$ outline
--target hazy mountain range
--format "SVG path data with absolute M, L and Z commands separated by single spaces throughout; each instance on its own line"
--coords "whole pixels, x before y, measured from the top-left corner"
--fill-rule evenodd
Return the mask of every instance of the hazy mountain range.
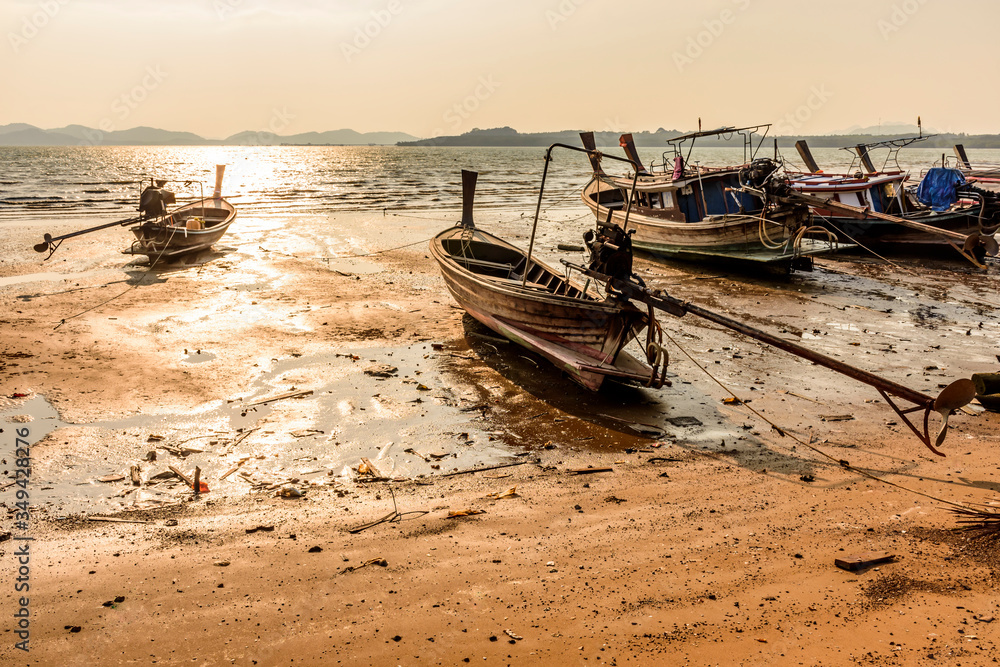
M 893 121 L 870 126 L 861 126 L 855 125 L 844 130 L 831 133 L 835 135 L 917 135 L 922 130 L 916 124 Z M 923 134 L 937 134 L 938 130 L 926 127 L 922 127 Z
M 46 129 L 23 123 L 13 123 L 0 127 L 0 146 L 118 145 L 279 145 L 283 144 L 300 145 L 393 145 L 399 142 L 418 139 L 412 135 L 400 132 L 379 132 L 361 133 L 348 129 L 319 132 L 312 132 L 283 136 L 268 132 L 243 131 L 221 140 L 207 139 L 189 132 L 177 132 L 147 127 L 142 127 L 106 132 L 80 125 L 70 125 L 62 128 Z
M 404 146 L 548 146 L 554 143 L 563 143 L 576 146 L 580 144 L 579 132 L 575 130 L 537 133 L 520 133 L 509 127 L 482 130 L 476 129 L 461 135 L 443 136 L 399 143 Z M 861 128 L 855 132 L 826 135 L 775 135 L 770 133 L 764 138 L 763 149 L 769 147 L 775 139 L 780 147 L 791 147 L 798 139 L 804 139 L 812 147 L 840 148 L 883 140 L 917 136 L 917 127 L 901 125 L 892 129 L 910 130 L 888 134 L 872 134 L 864 132 L 867 128 Z M 959 142 L 969 148 L 1000 148 L 1000 135 L 939 134 L 929 138 L 925 130 L 924 139 L 918 146 L 930 148 L 950 148 Z M 691 132 L 659 128 L 653 132 L 632 132 L 636 147 L 665 149 L 667 140 Z M 697 138 L 697 145 L 703 147 L 742 147 L 744 137 L 734 133 Z M 598 148 L 618 147 L 621 131 L 595 131 L 595 140 Z M 754 134 L 753 142 L 756 147 L 761 141 L 761 135 Z
M 540 147 L 556 143 L 579 144 L 579 130 L 566 130 L 551 132 L 521 133 L 510 127 L 483 129 L 477 128 L 463 134 L 422 139 L 403 132 L 378 132 L 360 133 L 350 129 L 283 135 L 266 132 L 244 131 L 223 139 L 207 139 L 192 133 L 142 127 L 106 132 L 80 125 L 70 125 L 62 128 L 42 129 L 23 122 L 0 126 L 0 146 L 156 145 L 371 145 L 496 147 L 509 146 Z M 769 144 L 774 136 L 780 146 L 792 146 L 797 139 L 805 139 L 813 147 L 840 147 L 905 136 L 915 136 L 919 130 L 916 125 L 901 123 L 886 123 L 878 126 L 854 127 L 836 134 L 818 135 L 769 134 L 766 140 Z M 968 148 L 1000 148 L 1000 135 L 972 135 L 945 133 L 930 138 L 919 144 L 924 147 L 950 147 L 956 143 L 962 143 Z M 658 130 L 632 132 L 637 146 L 664 148 L 667 140 L 691 130 Z M 699 138 L 698 144 L 702 146 L 742 146 L 740 135 Z M 621 130 L 607 130 L 594 133 L 598 147 L 618 147 Z M 933 132 L 925 128 L 924 136 Z M 772 131 L 783 128 L 778 124 Z

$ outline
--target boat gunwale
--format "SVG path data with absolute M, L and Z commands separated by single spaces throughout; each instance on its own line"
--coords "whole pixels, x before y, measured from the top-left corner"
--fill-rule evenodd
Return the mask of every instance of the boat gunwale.
M 567 280 L 545 262 L 533 257 L 532 262 L 547 271 L 559 277 L 581 292 L 582 297 L 555 294 L 521 286 L 517 283 L 505 284 L 494 281 L 463 266 L 449 253 L 444 249 L 442 241 L 462 228 L 459 225 L 442 231 L 431 240 L 431 251 L 440 265 L 469 281 L 500 294 L 561 307 L 585 310 L 597 310 L 612 316 L 623 311 L 642 314 L 634 305 L 597 299 L 588 292 L 584 292 L 583 286 L 571 279 Z M 516 252 L 526 259 L 524 251 L 498 237 L 479 229 L 475 229 L 475 233 L 484 235 L 496 244 Z

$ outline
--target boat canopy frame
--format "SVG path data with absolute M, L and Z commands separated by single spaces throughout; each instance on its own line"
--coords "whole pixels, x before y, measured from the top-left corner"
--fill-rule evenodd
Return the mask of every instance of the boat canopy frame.
M 913 144 L 924 141 L 938 135 L 921 135 L 919 136 L 903 137 L 872 142 L 855 144 L 855 146 L 841 147 L 842 150 L 852 153 L 852 161 L 848 171 L 852 173 L 864 166 L 864 161 L 866 157 L 870 160 L 872 150 L 888 149 L 886 156 L 878 172 L 885 172 L 890 163 L 900 172 L 906 171 L 898 164 L 898 154 L 900 150 Z
M 662 165 L 665 171 L 669 160 L 673 158 L 682 157 L 684 165 L 688 164 L 698 138 L 716 136 L 720 136 L 727 140 L 735 134 L 739 135 L 743 138 L 744 164 L 749 164 L 758 154 L 771 127 L 770 123 L 741 127 L 725 126 L 712 130 L 698 131 L 667 139 L 672 151 L 665 151 L 662 157 L 663 161 Z M 761 137 L 754 147 L 754 135 Z M 687 154 L 683 155 L 686 149 Z
M 549 164 L 552 160 L 552 153 L 555 148 L 563 148 L 587 154 L 593 164 L 599 164 L 602 159 L 606 158 L 631 165 L 633 169 L 632 184 L 626 202 L 623 230 L 627 232 L 630 211 L 634 202 L 639 172 L 641 171 L 642 165 L 634 160 L 562 143 L 557 142 L 549 146 L 544 157 L 544 166 L 535 214 L 527 254 L 527 262 L 526 266 L 530 266 L 540 213 Z M 526 285 L 528 272 L 526 270 L 522 277 L 522 288 Z

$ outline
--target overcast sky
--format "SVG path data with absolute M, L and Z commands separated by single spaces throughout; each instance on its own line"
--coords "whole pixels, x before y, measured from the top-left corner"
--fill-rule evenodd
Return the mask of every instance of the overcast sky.
M 584 128 L 615 131 L 693 128 L 700 116 L 705 126 L 774 122 L 778 134 L 818 134 L 881 123 L 922 120 L 937 131 L 999 133 L 996 34 L 1000 21 L 1000 3 L 988 0 L 623 0 L 328 0 L 4 0 L 0 3 L 1 123 L 24 122 L 50 129 L 73 123 L 122 129 L 144 125 L 221 138 L 242 130 L 276 130 L 280 134 L 339 129 L 404 131 L 421 137 L 508 125 L 524 132 Z

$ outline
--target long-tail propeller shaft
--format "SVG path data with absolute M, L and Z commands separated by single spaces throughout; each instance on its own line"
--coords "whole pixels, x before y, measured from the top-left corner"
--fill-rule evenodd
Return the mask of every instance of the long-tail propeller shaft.
M 938 448 L 946 438 L 949 415 L 971 402 L 976 395 L 976 387 L 971 379 L 960 379 L 951 383 L 935 398 L 802 346 L 701 307 L 675 298 L 658 290 L 652 290 L 629 281 L 605 275 L 585 267 L 564 262 L 570 267 L 607 284 L 613 290 L 628 298 L 665 311 L 678 317 L 688 314 L 693 314 L 777 348 L 784 350 L 876 388 L 890 406 L 930 451 L 939 456 L 945 456 Z M 942 418 L 941 428 L 935 437 L 931 436 L 929 418 L 931 412 L 938 412 Z M 908 415 L 923 410 L 923 424 L 914 424 Z M 914 406 L 906 408 L 896 405 L 894 397 L 910 403 Z
M 92 232 L 116 226 L 123 226 L 135 223 L 140 222 L 140 217 L 132 217 L 125 219 L 116 221 L 54 237 L 47 233 L 44 234 L 43 241 L 33 246 L 35 251 L 41 253 L 47 252 L 49 253 L 45 260 L 49 259 L 59 247 L 64 240 Z

